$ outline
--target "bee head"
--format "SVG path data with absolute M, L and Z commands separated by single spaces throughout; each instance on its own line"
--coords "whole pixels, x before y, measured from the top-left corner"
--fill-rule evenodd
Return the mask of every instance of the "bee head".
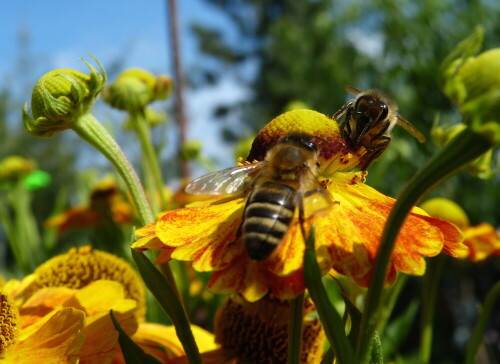
M 376 122 L 385 120 L 388 116 L 389 110 L 388 105 L 384 101 L 369 94 L 358 96 L 354 105 L 354 115 L 360 122 L 359 117 L 367 121 L 365 122 L 371 122 L 376 123 Z

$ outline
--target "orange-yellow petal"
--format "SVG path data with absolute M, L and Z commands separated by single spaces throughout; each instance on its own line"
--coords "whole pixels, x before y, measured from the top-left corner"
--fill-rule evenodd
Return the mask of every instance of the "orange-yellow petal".
M 162 249 L 165 245 L 161 241 L 156 235 L 156 223 L 151 223 L 136 230 L 135 234 L 139 239 L 132 244 L 130 248 L 136 249 L 140 251 L 149 250 L 153 250 Z
M 42 326 L 35 332 L 25 339 L 11 346 L 7 352 L 6 363 L 24 364 L 39 363 L 77 363 L 79 358 L 78 354 L 85 340 L 85 336 L 82 331 L 85 324 L 85 316 L 83 312 L 72 308 L 66 308 L 57 312 Z
M 500 234 L 491 224 L 483 223 L 476 226 L 466 228 L 464 232 L 465 241 L 463 242 L 470 248 L 470 254 L 469 258 L 474 262 L 477 262 L 483 260 L 492 255 L 500 255 Z
M 64 287 L 46 287 L 48 288 L 43 288 L 34 293 L 22 306 L 20 310 L 21 327 L 23 328 L 32 325 L 55 309 L 62 307 L 63 303 L 73 296 L 75 291 L 76 290 Z M 34 330 L 32 326 L 31 330 Z
M 241 244 L 235 244 L 237 230 L 241 222 L 245 200 L 241 197 L 220 203 L 190 208 L 184 208 L 167 212 L 156 222 L 156 235 L 167 247 L 177 247 L 172 254 L 173 259 L 193 261 L 193 267 L 199 271 L 219 270 L 225 267 L 233 260 L 242 253 Z
M 336 255 L 351 257 L 354 259 L 334 259 L 333 268 L 343 274 L 359 277 L 367 274 L 367 268 L 371 270 L 371 265 L 377 252 L 381 235 L 388 215 L 394 203 L 394 199 L 390 198 L 361 182 L 361 178 L 355 178 L 356 173 L 338 173 L 328 181 L 328 188 L 334 200 L 339 202 L 329 212 L 331 224 L 327 227 L 325 218 L 319 217 L 317 233 L 320 246 L 326 243 L 320 240 L 330 233 L 335 240 L 335 235 L 345 242 L 340 249 L 334 239 L 331 243 Z M 396 270 L 409 274 L 421 275 L 425 270 L 425 262 L 422 256 L 436 256 L 445 246 L 445 252 L 461 256 L 466 248 L 462 243 L 461 233 L 457 227 L 443 220 L 428 217 L 424 211 L 418 208 L 414 208 L 406 220 L 398 236 L 392 259 L 392 264 Z M 339 230 L 336 234 L 333 229 Z

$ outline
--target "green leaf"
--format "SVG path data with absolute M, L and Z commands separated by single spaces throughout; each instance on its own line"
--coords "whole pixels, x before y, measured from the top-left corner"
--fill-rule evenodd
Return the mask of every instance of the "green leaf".
M 144 352 L 123 330 L 114 316 L 113 312 L 114 311 L 110 310 L 110 316 L 113 323 L 115 327 L 119 334 L 118 341 L 124 357 L 126 364 L 162 364 L 156 358 Z
M 403 313 L 391 321 L 387 326 L 384 333 L 383 349 L 385 358 L 388 360 L 392 354 L 397 352 L 400 346 L 407 337 L 411 329 L 417 313 L 419 305 L 419 301 L 413 301 L 406 309 Z
M 147 287 L 164 310 L 175 327 L 177 336 L 181 342 L 183 346 L 190 363 L 196 363 L 201 364 L 202 362 L 187 316 L 187 314 L 174 287 L 172 287 L 164 277 L 144 254 L 136 251 L 132 249 L 132 256 L 137 265 L 139 271 Z
M 344 324 L 340 315 L 330 302 L 325 289 L 322 283 L 321 274 L 317 261 L 314 245 L 315 245 L 315 239 L 314 237 L 315 229 L 313 225 L 306 245 L 306 250 L 304 256 L 304 279 L 311 298 L 315 305 L 326 335 L 335 353 L 338 364 L 348 364 L 353 363 L 353 351 L 345 333 Z

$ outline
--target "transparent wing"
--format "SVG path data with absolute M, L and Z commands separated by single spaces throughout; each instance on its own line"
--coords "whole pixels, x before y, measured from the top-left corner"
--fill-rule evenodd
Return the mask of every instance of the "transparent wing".
M 421 143 L 425 142 L 426 140 L 425 136 L 421 133 L 408 121 L 398 114 L 397 117 L 397 125 L 401 126 L 405 130 L 412 135 Z
M 191 182 L 186 186 L 185 191 L 190 194 L 201 195 L 227 195 L 242 192 L 246 189 L 247 185 L 258 173 L 266 163 L 265 161 L 255 163 L 241 166 L 228 168 L 223 170 L 207 174 L 196 179 Z
M 354 87 L 350 86 L 346 86 L 344 87 L 346 91 L 352 94 L 356 95 L 362 92 L 362 91 Z

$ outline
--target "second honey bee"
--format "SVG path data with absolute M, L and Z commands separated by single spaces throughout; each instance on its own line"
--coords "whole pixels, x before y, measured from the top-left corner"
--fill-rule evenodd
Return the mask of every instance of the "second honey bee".
M 237 234 L 236 240 L 241 238 L 251 258 L 258 261 L 265 259 L 274 252 L 286 235 L 290 227 L 297 209 L 302 224 L 304 218 L 321 209 L 329 207 L 332 203 L 330 196 L 318 181 L 317 174 L 319 166 L 318 157 L 318 149 L 311 135 L 299 133 L 293 133 L 283 138 L 268 151 L 264 161 L 246 165 L 234 167 L 200 177 L 187 185 L 186 192 L 193 194 L 218 195 L 228 195 L 249 192 L 244 210 L 243 219 Z
M 355 99 L 347 103 L 338 111 L 334 114 L 333 118 L 337 120 L 345 115 L 344 119 L 340 127 L 342 136 L 356 151 L 363 146 L 367 152 L 363 157 L 363 164 L 360 166 L 361 170 L 366 170 L 371 164 L 375 160 L 381 155 L 391 141 L 390 132 L 396 124 L 402 127 L 416 138 L 421 143 L 425 141 L 425 137 L 409 122 L 402 117 L 397 112 L 397 104 L 379 90 L 373 90 L 361 91 L 347 85 L 346 90 L 351 93 L 356 95 Z

